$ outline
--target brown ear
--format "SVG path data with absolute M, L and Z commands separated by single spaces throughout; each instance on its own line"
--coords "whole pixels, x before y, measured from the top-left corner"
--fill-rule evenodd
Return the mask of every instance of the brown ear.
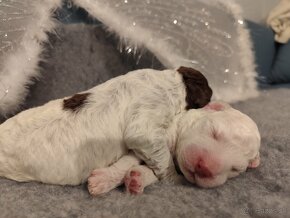
M 260 164 L 260 157 L 259 152 L 254 159 L 250 160 L 248 167 L 249 168 L 257 168 Z
M 186 99 L 185 99 L 187 104 L 186 108 L 187 110 L 191 109 L 195 109 L 203 107 L 210 102 L 210 100 L 212 96 L 212 89 L 209 87 L 207 79 L 198 71 L 192 68 L 186 67 L 180 67 L 177 71 L 181 74 L 186 88 Z

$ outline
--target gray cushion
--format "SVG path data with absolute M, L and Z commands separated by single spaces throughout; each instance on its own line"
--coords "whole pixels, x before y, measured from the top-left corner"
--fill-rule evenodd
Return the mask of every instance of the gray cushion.
M 253 43 L 253 47 L 255 54 L 255 56 L 257 67 L 256 69 L 258 73 L 258 80 L 263 83 L 267 83 L 271 82 L 271 71 L 273 62 L 275 57 L 276 49 L 274 38 L 274 34 L 272 30 L 266 26 L 260 25 L 250 21 L 247 21 L 247 25 L 250 31 L 250 33 Z
M 65 24 L 80 23 L 92 24 L 101 23 L 90 16 L 89 16 L 88 12 L 81 8 L 77 7 L 69 0 L 64 0 L 63 3 L 62 7 L 57 9 L 55 12 L 55 17 L 61 22 Z
M 290 42 L 286 43 L 288 44 L 279 45 L 276 56 L 275 61 L 273 65 L 271 76 L 271 82 L 274 83 L 289 83 L 290 81 Z

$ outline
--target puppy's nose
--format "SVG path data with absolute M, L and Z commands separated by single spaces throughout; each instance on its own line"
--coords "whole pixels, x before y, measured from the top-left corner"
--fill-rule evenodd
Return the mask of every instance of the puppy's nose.
M 212 173 L 206 165 L 205 161 L 203 159 L 199 159 L 199 160 L 196 164 L 194 170 L 195 168 L 195 173 L 198 177 L 203 178 L 209 178 L 213 177 L 213 174 Z

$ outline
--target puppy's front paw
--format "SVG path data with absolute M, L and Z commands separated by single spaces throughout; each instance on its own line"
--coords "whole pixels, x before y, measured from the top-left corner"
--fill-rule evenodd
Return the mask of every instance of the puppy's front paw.
M 142 174 L 142 172 L 136 168 L 131 168 L 133 169 L 129 170 L 125 177 L 124 184 L 125 182 L 126 190 L 127 192 L 133 194 L 142 194 L 144 189 L 144 184 Z
M 104 168 L 102 169 L 97 169 L 92 172 L 88 179 L 88 190 L 91 195 L 95 196 L 106 193 L 118 186 L 118 181 L 115 180 L 113 175 L 108 168 Z

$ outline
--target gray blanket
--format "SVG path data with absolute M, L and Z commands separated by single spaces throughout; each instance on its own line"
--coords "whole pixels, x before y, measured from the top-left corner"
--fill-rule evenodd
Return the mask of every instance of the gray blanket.
M 261 96 L 257 98 L 238 103 L 233 106 L 252 117 L 257 123 L 262 136 L 261 159 L 261 166 L 257 169 L 249 170 L 241 176 L 230 180 L 223 186 L 212 189 L 202 189 L 183 181 L 176 185 L 159 183 L 147 188 L 144 194 L 139 196 L 132 196 L 124 193 L 124 188 L 122 187 L 100 197 L 90 197 L 85 184 L 76 187 L 47 185 L 34 182 L 28 183 L 18 183 L 0 177 L 0 217 L 12 218 L 17 217 L 27 217 L 31 218 L 48 217 L 127 217 L 224 217 L 290 217 L 290 143 L 290 109 L 290 86 L 265 87 L 261 92 Z M 78 24 L 59 28 L 56 36 L 51 36 L 50 43 L 46 45 L 45 62 L 41 63 L 42 78 L 39 78 L 31 88 L 30 94 L 23 109 L 42 104 L 52 99 L 63 97 L 87 89 L 118 75 L 137 68 L 149 67 L 157 69 L 163 68 L 154 57 L 148 52 L 142 56 L 141 62 L 136 64 L 137 57 L 119 54 L 114 36 L 109 36 L 99 27 L 85 26 Z

